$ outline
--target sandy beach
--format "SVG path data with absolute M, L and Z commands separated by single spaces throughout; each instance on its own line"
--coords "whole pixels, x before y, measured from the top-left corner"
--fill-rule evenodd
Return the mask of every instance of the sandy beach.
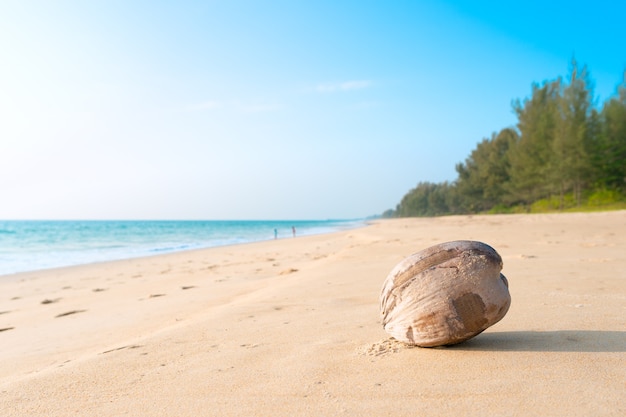
M 301 237 L 0 277 L 0 416 L 395 416 L 626 416 L 626 211 L 598 213 L 470 216 L 382 220 L 363 228 L 323 235 Z M 445 348 L 411 348 L 391 339 L 381 327 L 378 299 L 385 275 L 404 257 L 437 243 L 461 239 L 479 240 L 492 246 L 502 255 L 513 305 L 503 320 L 469 342 Z

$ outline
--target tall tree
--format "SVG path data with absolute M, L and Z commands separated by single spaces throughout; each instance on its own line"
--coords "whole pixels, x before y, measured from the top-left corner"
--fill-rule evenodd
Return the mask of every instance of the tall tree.
M 518 203 L 529 204 L 548 195 L 555 190 L 548 179 L 552 173 L 550 162 L 554 159 L 552 142 L 554 138 L 558 115 L 558 104 L 560 95 L 561 79 L 549 82 L 545 82 L 542 86 L 533 84 L 531 97 L 521 102 L 517 100 L 513 102 L 513 108 L 518 117 L 519 138 L 509 153 L 510 171 L 509 193 L 510 197 L 509 204 Z
M 579 202 L 584 191 L 599 187 L 614 190 L 626 196 L 626 70 L 623 82 L 618 87 L 616 96 L 607 101 L 600 112 L 594 102 L 592 83 L 586 66 L 581 67 L 572 59 L 569 76 L 564 81 L 560 78 L 540 84 L 533 84 L 531 96 L 521 101 L 516 99 L 512 104 L 518 119 L 517 129 L 507 128 L 480 142 L 463 163 L 456 164 L 458 179 L 452 183 L 439 183 L 421 182 L 404 196 L 395 211 L 388 211 L 386 215 L 405 216 L 423 216 L 484 211 L 500 204 L 512 206 L 519 204 L 529 205 L 543 198 L 560 194 L 562 205 L 565 193 L 573 193 Z
M 626 193 L 626 72 L 625 70 L 623 82 L 618 88 L 618 92 L 617 96 L 612 98 L 604 104 L 601 114 L 601 133 L 599 138 L 595 160 L 595 164 L 599 173 L 599 182 L 601 186 Z
M 440 183 L 420 182 L 416 187 L 408 192 L 397 206 L 394 215 L 398 217 L 433 216 L 455 213 L 456 211 L 455 207 L 450 207 L 454 202 L 453 186 L 447 182 Z
M 466 208 L 470 211 L 482 211 L 490 209 L 503 201 L 507 188 L 510 168 L 509 157 L 509 150 L 517 141 L 519 137 L 515 129 L 507 128 L 502 130 L 498 134 L 493 133 L 491 139 L 483 139 L 472 152 L 464 163 L 457 164 L 456 168 L 458 175 L 457 185 L 459 193 L 463 196 Z
M 593 140 L 592 115 L 593 101 L 592 84 L 586 66 L 580 67 L 574 58 L 570 68 L 569 83 L 563 87 L 563 91 L 558 100 L 558 110 L 554 138 L 552 142 L 553 158 L 550 164 L 550 177 L 558 186 L 562 205 L 564 192 L 573 191 L 578 203 L 580 203 L 582 190 L 591 173 L 590 154 Z

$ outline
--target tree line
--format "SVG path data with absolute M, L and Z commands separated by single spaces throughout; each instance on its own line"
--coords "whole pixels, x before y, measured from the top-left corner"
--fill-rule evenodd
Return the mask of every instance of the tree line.
M 433 216 L 451 214 L 490 212 L 516 212 L 542 208 L 558 210 L 589 204 L 624 201 L 626 196 L 626 72 L 614 95 L 599 106 L 593 96 L 593 83 L 586 65 L 582 67 L 573 59 L 568 77 L 533 84 L 530 98 L 513 100 L 512 106 L 518 120 L 516 126 L 503 129 L 482 140 L 462 163 L 456 164 L 457 180 L 450 182 L 437 183 L 421 182 L 404 196 L 395 209 L 386 211 L 383 217 Z

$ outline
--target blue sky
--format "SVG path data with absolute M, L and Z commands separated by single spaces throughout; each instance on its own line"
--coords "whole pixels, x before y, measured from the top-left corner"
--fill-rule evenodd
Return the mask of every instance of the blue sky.
M 480 140 L 516 122 L 510 101 L 530 95 L 531 84 L 566 75 L 572 56 L 589 67 L 599 103 L 614 93 L 626 67 L 626 47 L 622 20 L 626 5 L 615 1 L 574 2 L 386 1 L 56 1 L 3 0 L 0 5 L 0 219 L 312 219 L 365 217 L 395 207 L 405 193 L 420 181 L 453 181 L 456 177 L 455 164 L 464 160 Z

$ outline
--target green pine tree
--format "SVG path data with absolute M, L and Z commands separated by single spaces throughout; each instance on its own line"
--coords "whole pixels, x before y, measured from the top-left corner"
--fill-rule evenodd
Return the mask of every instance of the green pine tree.
M 550 194 L 555 190 L 549 176 L 553 173 L 551 164 L 554 159 L 552 143 L 554 139 L 558 116 L 558 105 L 560 97 L 561 81 L 558 79 L 550 82 L 545 82 L 541 87 L 534 83 L 531 97 L 521 102 L 517 99 L 513 104 L 513 108 L 518 117 L 518 124 L 519 138 L 509 151 L 508 158 L 510 164 L 508 190 L 508 203 L 529 205 L 533 202 Z

